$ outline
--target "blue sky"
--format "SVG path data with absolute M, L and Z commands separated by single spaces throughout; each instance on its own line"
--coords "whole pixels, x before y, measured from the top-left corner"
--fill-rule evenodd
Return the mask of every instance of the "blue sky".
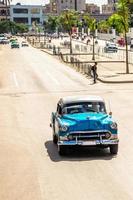
M 40 4 L 47 3 L 50 1 L 48 0 L 12 0 L 12 4 L 17 4 L 15 3 L 21 2 L 23 4 Z M 87 3 L 95 3 L 99 5 L 101 5 L 107 3 L 107 0 L 86 0 Z

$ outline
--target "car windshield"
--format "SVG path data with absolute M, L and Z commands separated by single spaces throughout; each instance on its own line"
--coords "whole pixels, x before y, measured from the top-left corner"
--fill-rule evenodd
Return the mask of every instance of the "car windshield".
M 86 102 L 88 103 L 83 103 L 79 104 L 81 103 L 74 104 L 70 104 L 66 105 L 63 109 L 63 114 L 71 114 L 80 113 L 95 112 L 99 112 L 106 113 L 106 111 L 105 106 L 103 102 Z

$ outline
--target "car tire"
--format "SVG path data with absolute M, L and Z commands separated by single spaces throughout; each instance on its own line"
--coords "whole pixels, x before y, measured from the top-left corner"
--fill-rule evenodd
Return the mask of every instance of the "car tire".
M 118 144 L 113 144 L 115 145 L 111 145 L 110 148 L 110 152 L 112 155 L 116 155 L 118 152 Z
M 58 152 L 60 156 L 62 156 L 67 155 L 67 148 L 66 150 L 67 147 L 62 145 L 58 145 Z
M 57 136 L 54 134 L 53 135 L 53 143 L 56 144 L 57 144 L 58 140 Z

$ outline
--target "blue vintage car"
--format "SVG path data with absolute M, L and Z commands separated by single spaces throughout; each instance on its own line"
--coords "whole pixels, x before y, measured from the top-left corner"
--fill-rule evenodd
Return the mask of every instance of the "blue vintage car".
M 60 99 L 57 105 L 57 111 L 54 113 L 52 113 L 50 126 L 52 127 L 53 133 L 53 141 L 58 147 L 58 151 L 60 155 L 64 155 L 69 152 L 70 147 L 75 146 L 90 146 L 105 147 L 110 148 L 110 154 L 118 154 L 118 141 L 119 143 L 118 136 L 117 123 L 113 119 L 111 113 L 107 114 L 105 105 L 104 101 L 101 97 L 95 96 L 73 96 L 71 97 L 65 97 Z

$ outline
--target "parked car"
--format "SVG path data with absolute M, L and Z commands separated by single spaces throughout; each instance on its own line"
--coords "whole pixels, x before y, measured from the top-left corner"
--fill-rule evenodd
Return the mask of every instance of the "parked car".
M 130 50 L 133 51 L 133 44 L 130 44 Z
M 11 48 L 13 49 L 14 48 L 20 48 L 20 46 L 18 42 L 17 41 L 13 41 L 11 44 Z
M 123 46 L 124 47 L 125 46 L 125 42 L 124 38 L 122 38 L 117 41 L 117 42 L 119 46 Z
M 106 43 L 106 46 L 104 48 L 104 52 L 107 53 L 114 53 L 118 51 L 118 48 L 115 43 Z
M 24 47 L 28 47 L 29 45 L 26 41 L 22 41 L 21 46 Z
M 18 39 L 14 37 L 13 36 L 10 40 L 11 43 L 14 42 L 18 41 Z
M 96 96 L 74 96 L 72 97 L 65 97 L 60 99 L 57 105 L 57 111 L 52 113 L 51 118 L 51 122 L 50 126 L 52 127 L 53 137 L 53 143 L 57 144 L 58 148 L 59 155 L 64 155 L 69 152 L 70 148 L 73 146 L 85 146 L 89 147 L 92 146 L 106 148 L 110 147 L 110 154 L 117 154 L 118 150 L 118 141 L 119 143 L 118 136 L 117 123 L 113 119 L 111 113 L 107 114 L 104 100 L 100 97 Z

